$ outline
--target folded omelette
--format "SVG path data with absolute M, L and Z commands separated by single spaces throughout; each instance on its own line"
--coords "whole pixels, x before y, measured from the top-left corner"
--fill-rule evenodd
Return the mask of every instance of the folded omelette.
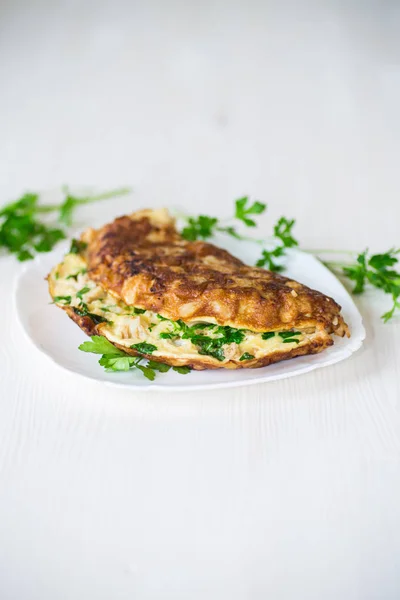
M 188 366 L 196 370 L 221 368 L 256 368 L 297 356 L 318 353 L 333 344 L 333 334 L 340 336 L 349 335 L 349 330 L 340 313 L 341 308 L 333 299 L 290 279 L 264 269 L 248 266 L 223 249 L 202 241 L 187 241 L 180 236 L 168 210 L 142 210 L 120 218 L 98 230 L 87 229 L 62 262 L 52 270 L 48 277 L 50 293 L 55 303 L 67 313 L 88 335 L 102 335 L 118 348 L 131 355 L 143 356 L 174 366 Z

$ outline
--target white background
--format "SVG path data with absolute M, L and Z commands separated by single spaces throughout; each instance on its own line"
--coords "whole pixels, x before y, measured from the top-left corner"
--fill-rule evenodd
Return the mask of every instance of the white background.
M 12 259 L 0 257 L 0 600 L 184 599 L 231 600 L 397 600 L 400 595 L 400 444 L 399 321 L 384 326 L 378 318 L 388 304 L 373 292 L 358 300 L 369 335 L 363 349 L 344 363 L 294 379 L 236 390 L 185 394 L 142 394 L 108 389 L 60 371 L 30 346 L 16 323 L 11 286 L 21 267 Z M 0 203 L 12 199 L 26 189 L 49 189 L 64 183 L 105 187 L 129 183 L 135 190 L 134 206 L 123 199 L 80 212 L 81 225 L 145 206 L 180 205 L 192 212 L 230 214 L 234 197 L 248 193 L 270 204 L 262 226 L 266 234 L 280 214 L 298 218 L 296 233 L 303 246 L 384 250 L 399 243 L 400 75 L 400 7 L 398 1 L 334 2 L 136 2 L 50 2 L 1 0 L 0 11 Z

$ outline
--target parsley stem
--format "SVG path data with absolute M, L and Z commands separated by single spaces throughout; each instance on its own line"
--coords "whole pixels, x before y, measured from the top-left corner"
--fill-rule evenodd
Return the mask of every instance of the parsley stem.
M 343 263 L 332 261 L 322 261 L 326 266 L 334 268 L 342 268 L 346 267 L 346 266 L 351 263 Z
M 120 188 L 106 192 L 101 194 L 79 198 L 76 198 L 78 204 L 86 204 L 97 201 L 109 199 L 114 197 L 119 196 L 125 195 L 131 192 L 130 188 L 124 187 L 126 188 Z M 40 213 L 47 213 L 54 212 L 60 210 L 60 205 L 40 205 L 35 207 L 35 212 Z M 66 193 L 68 193 L 66 189 Z
M 313 254 L 343 254 L 354 255 L 357 253 L 354 251 L 347 250 L 319 249 L 306 249 L 302 248 L 302 251 Z
M 264 244 L 267 241 L 273 241 L 274 238 L 261 239 L 257 239 L 253 237 L 249 236 L 244 236 L 240 235 L 240 240 L 243 241 L 248 241 L 260 244 Z M 217 231 L 221 231 L 222 233 L 226 233 L 224 230 L 218 227 L 217 226 Z
M 41 205 L 43 206 L 38 206 L 35 208 L 35 212 L 42 213 L 48 213 L 53 212 L 59 210 L 60 206 L 58 205 Z
M 125 188 L 120 188 L 103 193 L 97 195 L 79 198 L 79 204 L 85 204 L 102 200 L 113 198 L 113 197 L 125 195 L 131 192 L 131 188 L 123 187 Z

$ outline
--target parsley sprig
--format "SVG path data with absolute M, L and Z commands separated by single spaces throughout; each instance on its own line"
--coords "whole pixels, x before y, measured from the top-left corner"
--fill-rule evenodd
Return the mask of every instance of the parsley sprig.
M 182 237 L 190 241 L 194 241 L 200 239 L 204 240 L 210 238 L 218 232 L 223 232 L 237 239 L 245 239 L 237 231 L 233 225 L 226 224 L 216 217 L 212 217 L 204 215 L 200 215 L 197 217 L 185 217 L 186 225 L 181 232 Z M 249 227 L 256 227 L 256 223 L 251 216 L 259 215 L 265 212 L 267 205 L 257 201 L 251 202 L 248 196 L 237 199 L 235 202 L 235 210 L 233 219 L 227 221 L 232 222 L 238 221 Z
M 296 221 L 293 219 L 288 219 L 282 216 L 274 226 L 273 230 L 277 245 L 272 250 L 264 249 L 263 248 L 261 258 L 256 263 L 256 267 L 266 267 L 269 271 L 280 272 L 284 270 L 284 266 L 280 262 L 276 262 L 275 259 L 284 257 L 287 248 L 298 246 L 298 241 L 293 237 L 292 230 Z
M 185 217 L 186 224 L 181 233 L 182 237 L 190 241 L 201 239 L 205 240 L 210 238 L 219 232 L 225 233 L 239 240 L 251 240 L 264 244 L 264 240 L 257 240 L 244 236 L 238 232 L 234 225 L 237 220 L 247 227 L 255 228 L 257 224 L 253 217 L 262 214 L 267 210 L 267 205 L 258 201 L 251 203 L 248 196 L 236 199 L 234 215 L 233 219 L 221 220 L 216 217 L 201 215 L 197 217 Z M 272 271 L 278 272 L 283 270 L 283 265 L 275 260 L 284 257 L 286 248 L 294 247 L 298 245 L 297 240 L 293 237 L 292 230 L 295 224 L 295 220 L 282 216 L 275 225 L 273 231 L 273 237 L 276 243 L 272 249 L 263 249 L 260 259 L 257 261 L 256 266 L 261 267 L 265 267 Z
M 79 206 L 101 200 L 115 197 L 130 192 L 126 187 L 110 191 L 100 195 L 81 197 L 74 196 L 65 188 L 65 200 L 59 205 L 42 205 L 39 201 L 39 195 L 35 193 L 27 193 L 16 201 L 8 204 L 0 210 L 0 248 L 4 248 L 6 252 L 15 255 L 20 262 L 32 259 L 36 253 L 50 252 L 57 243 L 67 237 L 65 228 L 71 225 L 75 209 Z M 42 221 L 42 215 L 53 213 L 57 216 L 52 224 Z
M 393 302 L 391 309 L 386 312 L 381 316 L 385 323 L 395 316 L 396 311 L 400 310 L 400 271 L 392 268 L 399 263 L 398 257 L 400 249 L 391 248 L 385 253 L 370 255 L 367 250 L 359 254 L 353 263 L 343 262 L 324 261 L 326 265 L 333 270 L 339 269 L 342 274 L 354 283 L 353 294 L 362 294 L 365 290 L 368 284 L 378 289 L 391 296 Z
M 91 341 L 86 341 L 79 346 L 79 350 L 84 352 L 97 354 L 101 356 L 99 364 L 104 367 L 107 372 L 115 372 L 128 371 L 132 369 L 139 369 L 148 380 L 154 381 L 157 371 L 163 373 L 169 371 L 171 367 L 162 363 L 150 360 L 143 364 L 143 358 L 128 355 L 126 352 L 117 348 L 103 336 L 91 336 Z M 172 367 L 173 370 L 181 374 L 186 374 L 190 372 L 190 367 Z

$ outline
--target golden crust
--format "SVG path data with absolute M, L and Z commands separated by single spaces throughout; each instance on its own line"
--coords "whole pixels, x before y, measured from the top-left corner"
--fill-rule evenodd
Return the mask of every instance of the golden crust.
M 259 359 L 250 360 L 243 362 L 231 360 L 222 364 L 216 359 L 210 356 L 205 356 L 199 355 L 198 359 L 192 360 L 176 357 L 177 358 L 139 354 L 135 350 L 110 341 L 113 345 L 130 355 L 135 356 L 143 356 L 154 361 L 159 362 L 173 366 L 187 366 L 195 370 L 215 369 L 224 368 L 230 369 L 251 368 L 261 368 L 280 361 L 285 360 L 299 356 L 319 353 L 333 344 L 332 339 L 322 331 L 318 337 L 299 347 L 296 347 L 286 351 L 281 350 L 273 352 L 266 356 Z M 72 308 L 67 306 L 62 308 L 68 315 L 88 336 L 103 335 L 108 338 L 106 329 L 103 324 L 96 325 L 89 316 L 82 317 L 76 314 Z
M 87 230 L 81 238 L 88 243 L 86 255 L 90 278 L 127 304 L 156 312 L 174 321 L 181 319 L 188 323 L 195 321 L 209 321 L 257 332 L 312 328 L 342 336 L 350 333 L 340 313 L 341 307 L 332 299 L 295 281 L 263 269 L 247 266 L 224 250 L 208 243 L 200 241 L 190 242 L 183 239 L 176 230 L 174 221 L 166 210 L 145 210 L 120 218 L 98 230 Z M 297 353 L 291 349 L 289 357 L 310 352 L 305 345 Z M 268 364 L 275 361 L 268 357 Z M 253 366 L 250 361 L 245 366 Z

